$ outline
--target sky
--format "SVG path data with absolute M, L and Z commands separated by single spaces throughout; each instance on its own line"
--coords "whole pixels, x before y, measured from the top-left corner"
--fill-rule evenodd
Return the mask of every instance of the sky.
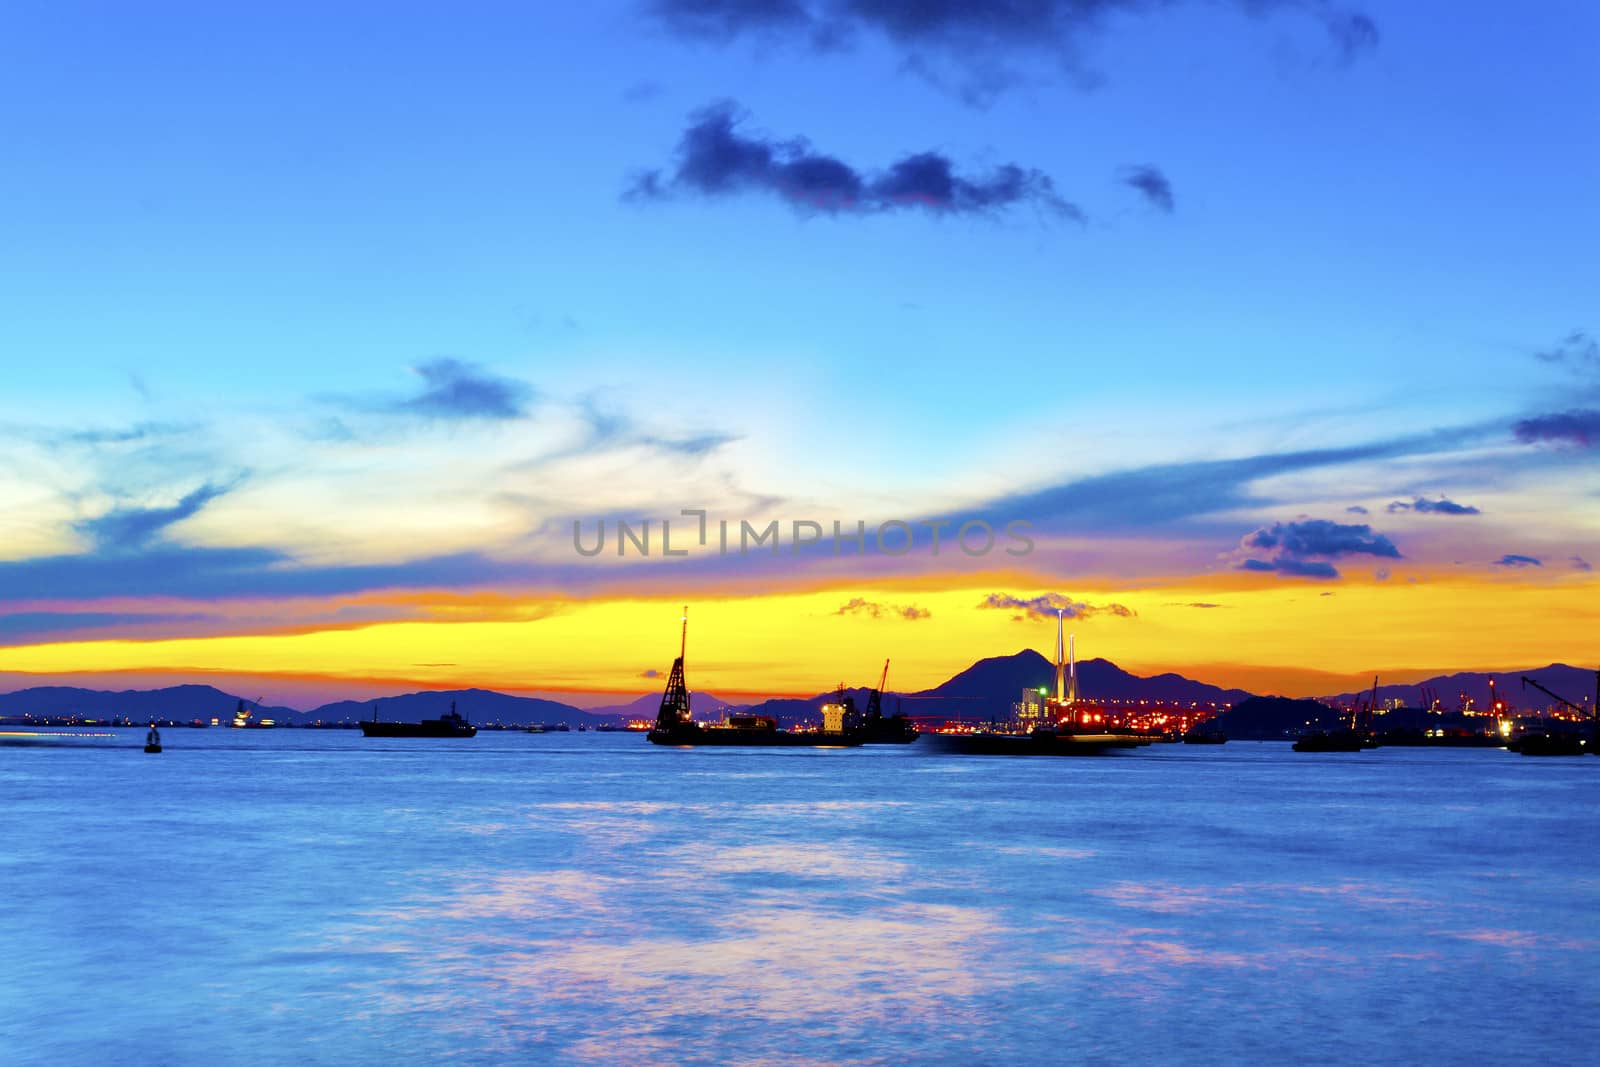
M 1063 0 L 610 0 L 585 5 L 21 2 L 0 13 L 0 688 L 61 681 L 117 687 L 212 679 L 300 707 L 336 697 L 472 684 L 593 704 L 660 685 L 690 605 L 690 686 L 724 694 L 808 693 L 868 681 L 892 657 L 892 688 L 930 687 L 982 656 L 1053 647 L 1056 611 L 1071 619 L 1081 655 L 1294 695 L 1338 691 L 1359 677 L 1592 661 L 1600 558 L 1600 299 L 1592 251 L 1600 234 L 1600 83 L 1591 60 L 1600 14 L 1590 3 Z M 618 520 L 653 534 L 648 557 L 617 535 Z

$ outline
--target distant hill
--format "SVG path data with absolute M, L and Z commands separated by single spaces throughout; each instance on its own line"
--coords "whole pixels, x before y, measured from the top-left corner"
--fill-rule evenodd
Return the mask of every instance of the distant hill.
M 181 685 L 150 690 L 108 691 L 56 686 L 31 688 L 0 695 L 0 715 L 66 716 L 75 715 L 91 718 L 125 717 L 135 720 L 166 719 L 184 721 L 196 719 L 230 721 L 241 698 L 207 685 Z M 280 721 L 297 720 L 303 714 L 289 708 L 266 706 L 257 709 L 251 700 L 245 701 L 258 718 L 272 718 Z
M 1519 681 L 1524 673 L 1569 700 L 1586 708 L 1592 708 L 1595 697 L 1596 678 L 1594 669 L 1560 664 L 1551 664 L 1543 667 L 1495 672 L 1462 672 L 1436 676 L 1414 684 L 1378 686 L 1380 704 L 1399 698 L 1409 706 L 1422 706 L 1421 690 L 1425 687 L 1435 690 L 1444 707 L 1450 711 L 1456 708 L 1459 694 L 1465 692 L 1480 709 L 1488 706 L 1490 695 L 1489 679 L 1495 679 L 1500 698 L 1519 708 L 1544 708 L 1553 702 L 1531 687 L 1524 690 Z M 1347 703 L 1370 696 L 1370 689 L 1359 692 L 1338 694 L 1324 699 Z
M 1328 730 L 1348 726 L 1348 716 L 1315 700 L 1289 698 L 1273 696 L 1253 696 L 1239 702 L 1215 720 L 1217 725 L 1230 739 L 1267 740 L 1294 737 L 1310 730 Z
M 417 722 L 426 718 L 436 718 L 445 713 L 455 704 L 459 713 L 474 723 L 499 723 L 514 725 L 569 723 L 575 725 L 609 720 L 609 716 L 599 715 L 564 703 L 538 698 L 513 696 L 493 691 L 473 688 L 463 690 L 415 692 L 368 701 L 343 701 L 331 703 L 296 716 L 298 721 L 354 721 L 371 718 L 376 704 L 380 720 Z

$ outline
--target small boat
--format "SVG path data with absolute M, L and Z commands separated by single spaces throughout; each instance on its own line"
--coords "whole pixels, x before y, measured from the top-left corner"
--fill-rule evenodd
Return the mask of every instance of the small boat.
M 162 747 L 159 733 L 154 723 L 152 723 L 148 731 L 144 748 L 144 752 L 153 754 L 162 752 Z

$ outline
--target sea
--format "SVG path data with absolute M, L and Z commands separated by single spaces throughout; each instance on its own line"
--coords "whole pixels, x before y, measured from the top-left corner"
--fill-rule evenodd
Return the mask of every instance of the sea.
M 484 732 L 469 740 L 365 740 L 358 731 L 166 729 L 162 754 L 142 753 L 143 730 L 0 728 L 0 1063 L 37 1064 L 697 1063 L 850 1064 L 1592 1063 L 1600 1038 L 1600 758 L 1526 758 L 1500 750 L 1389 748 L 1350 754 L 1295 754 L 1287 744 L 1165 745 L 1093 758 L 963 757 L 918 744 L 850 749 L 659 749 L 637 734 Z

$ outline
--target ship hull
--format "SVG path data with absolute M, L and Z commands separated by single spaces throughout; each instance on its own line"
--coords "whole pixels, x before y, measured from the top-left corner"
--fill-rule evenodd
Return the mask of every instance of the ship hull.
M 469 738 L 475 736 L 477 731 L 475 726 L 470 725 L 458 726 L 451 724 L 436 725 L 424 723 L 371 722 L 364 721 L 360 723 L 364 736 L 386 738 Z
M 1302 737 L 1293 744 L 1293 750 L 1299 752 L 1325 753 L 1330 752 L 1356 752 L 1377 747 L 1371 738 L 1353 731 L 1342 731 L 1328 734 L 1315 734 Z
M 813 733 L 798 733 L 780 730 L 713 726 L 705 727 L 695 724 L 685 724 L 666 729 L 658 728 L 651 731 L 647 737 L 653 744 L 669 746 L 786 747 L 856 747 L 863 743 L 861 739 L 852 735 Z
M 1118 732 L 1083 733 L 1053 733 L 1007 734 L 999 733 L 937 734 L 930 735 L 938 749 L 968 755 L 1043 756 L 1087 756 L 1107 754 L 1150 745 L 1152 738 L 1142 735 Z

